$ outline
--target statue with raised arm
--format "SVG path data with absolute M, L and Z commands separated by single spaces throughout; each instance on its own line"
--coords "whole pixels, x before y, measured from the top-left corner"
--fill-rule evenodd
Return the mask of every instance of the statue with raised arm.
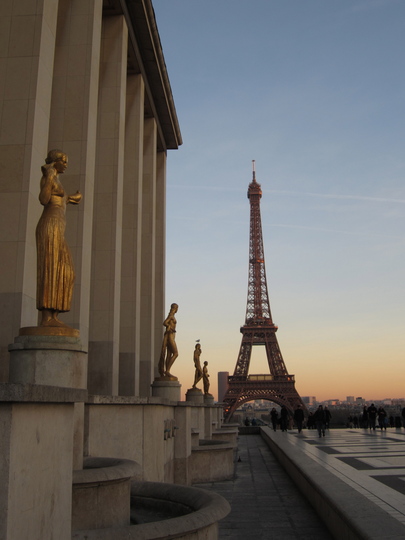
M 163 324 L 166 329 L 164 334 L 160 358 L 158 367 L 159 373 L 161 377 L 166 377 L 172 380 L 177 380 L 177 377 L 171 375 L 170 370 L 174 362 L 178 356 L 177 346 L 175 340 L 176 326 L 177 322 L 175 316 L 178 310 L 178 305 L 174 302 L 171 306 L 169 313 Z
M 74 195 L 67 195 L 58 176 L 67 169 L 68 158 L 66 154 L 60 150 L 50 150 L 42 168 L 39 199 L 44 208 L 36 229 L 37 259 L 37 308 L 41 313 L 40 326 L 51 327 L 67 327 L 67 325 L 58 319 L 58 313 L 70 311 L 75 275 L 71 253 L 65 239 L 66 217 L 66 204 L 79 204 L 82 196 L 78 190 Z
M 210 384 L 209 380 L 208 367 L 208 362 L 206 361 L 204 362 L 203 373 L 203 380 L 204 394 L 209 394 L 209 390 Z
M 195 374 L 194 383 L 192 387 L 192 388 L 196 388 L 197 383 L 201 380 L 203 376 L 203 372 L 201 366 L 200 360 L 200 356 L 202 352 L 201 347 L 199 343 L 198 342 L 195 346 L 194 354 L 193 358 L 194 360 L 195 370 Z

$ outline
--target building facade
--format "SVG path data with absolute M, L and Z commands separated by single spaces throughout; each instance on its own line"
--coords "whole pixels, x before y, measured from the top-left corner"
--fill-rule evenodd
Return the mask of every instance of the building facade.
M 80 205 L 68 208 L 66 237 L 74 259 L 76 277 L 72 308 L 63 321 L 80 330 L 81 340 L 88 354 L 88 389 L 91 394 L 148 396 L 155 375 L 161 341 L 164 312 L 166 151 L 178 148 L 182 141 L 151 0 L 10 0 L 3 4 L 0 14 L 0 191 L 0 265 L 0 380 L 7 383 L 9 366 L 8 346 L 18 334 L 20 327 L 37 325 L 35 228 L 42 210 L 38 200 L 41 167 L 49 149 L 60 148 L 69 156 L 69 166 L 63 177 L 64 188 L 70 194 L 79 189 L 84 196 Z

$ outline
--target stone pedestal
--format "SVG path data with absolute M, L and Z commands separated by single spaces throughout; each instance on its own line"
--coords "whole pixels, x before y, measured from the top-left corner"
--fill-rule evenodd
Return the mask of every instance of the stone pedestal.
M 152 397 L 158 397 L 165 398 L 176 402 L 180 401 L 180 394 L 181 384 L 177 381 L 167 380 L 163 377 L 158 380 L 157 378 L 151 385 L 152 389 Z
M 21 335 L 16 337 L 13 344 L 9 345 L 10 359 L 10 368 L 9 383 L 32 384 L 85 389 L 87 388 L 87 354 L 83 349 L 79 337 L 72 337 L 57 335 Z
M 71 335 L 63 335 L 64 329 L 57 329 L 36 327 L 20 329 L 20 334 L 9 347 L 10 357 L 9 382 L 16 384 L 27 384 L 60 388 L 87 389 L 87 353 L 84 351 L 79 337 L 73 335 L 79 331 L 72 329 L 67 329 L 66 333 Z M 73 466 L 76 470 L 82 467 L 83 459 L 84 424 L 84 401 L 74 404 L 73 426 Z M 48 335 L 41 335 L 40 332 L 48 332 Z
M 203 404 L 204 402 L 204 396 L 201 390 L 197 388 L 190 388 L 186 393 L 186 401 L 195 403 L 199 404 Z
M 209 405 L 213 405 L 214 403 L 214 397 L 213 395 L 208 393 L 209 394 L 204 394 L 204 404 Z

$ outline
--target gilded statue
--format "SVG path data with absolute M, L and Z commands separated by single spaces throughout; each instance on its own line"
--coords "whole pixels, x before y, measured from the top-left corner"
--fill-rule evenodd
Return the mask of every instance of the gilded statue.
M 204 394 L 209 394 L 209 390 L 210 384 L 209 380 L 208 367 L 208 362 L 206 361 L 204 362 L 203 373 L 203 380 Z
M 202 379 L 203 375 L 203 371 L 201 367 L 200 358 L 200 356 L 202 352 L 201 347 L 199 343 L 195 344 L 195 348 L 193 357 L 195 369 L 195 374 L 194 383 L 192 387 L 192 388 L 196 388 L 197 383 Z
M 178 356 L 177 346 L 175 340 L 176 326 L 177 322 L 175 316 L 178 310 L 178 305 L 174 302 L 171 306 L 169 313 L 166 319 L 164 320 L 163 325 L 166 329 L 164 335 L 158 369 L 161 377 L 165 377 L 173 380 L 177 380 L 176 376 L 171 375 L 170 370 L 174 362 Z
M 71 253 L 65 239 L 66 217 L 66 204 L 79 204 L 82 196 L 79 191 L 72 195 L 67 195 L 58 176 L 65 172 L 68 162 L 68 156 L 60 150 L 50 150 L 42 168 L 39 199 L 44 208 L 36 229 L 37 259 L 37 308 L 41 313 L 40 326 L 51 327 L 67 327 L 67 325 L 58 319 L 59 313 L 70 311 L 75 275 Z

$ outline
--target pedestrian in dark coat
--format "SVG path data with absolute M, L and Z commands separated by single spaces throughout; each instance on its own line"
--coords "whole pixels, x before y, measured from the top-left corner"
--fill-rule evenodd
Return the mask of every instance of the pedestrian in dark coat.
M 317 410 L 314 415 L 315 422 L 319 437 L 325 436 L 325 430 L 326 424 L 325 426 L 326 419 L 325 412 L 322 405 L 319 405 L 318 409 Z
M 276 431 L 277 427 L 278 419 L 278 414 L 277 410 L 273 407 L 270 414 L 271 418 L 272 426 L 273 426 L 273 430 Z
M 371 429 L 375 430 L 376 426 L 377 409 L 374 404 L 373 402 L 370 407 L 369 406 L 367 410 L 368 414 L 369 429 L 371 430 Z
M 287 431 L 288 421 L 288 411 L 285 405 L 282 405 L 280 413 L 281 421 L 281 430 L 284 431 L 282 432 Z
M 301 433 L 304 420 L 304 412 L 301 405 L 298 405 L 298 406 L 294 412 L 294 420 L 298 429 L 298 432 Z
M 325 406 L 324 410 L 325 416 L 325 426 L 328 430 L 329 428 L 330 421 L 332 416 L 328 408 Z

